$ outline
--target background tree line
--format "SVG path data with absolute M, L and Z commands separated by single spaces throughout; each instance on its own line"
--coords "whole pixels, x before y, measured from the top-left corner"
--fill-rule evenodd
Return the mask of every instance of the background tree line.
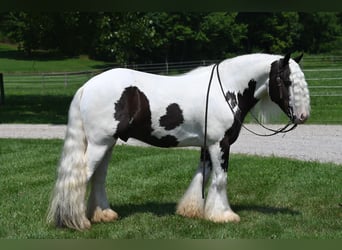
M 75 12 L 43 13 L 11 12 L 0 14 L 0 41 L 16 43 L 19 49 L 25 51 L 28 55 L 37 50 L 53 51 L 66 56 L 76 56 L 80 54 L 87 54 L 92 58 L 121 63 L 142 63 L 168 61 L 179 61 L 205 59 L 222 59 L 234 54 L 257 52 L 282 53 L 289 51 L 302 51 L 310 53 L 322 53 L 342 50 L 342 14 L 329 12 L 306 13 L 294 12 L 260 13 L 243 13 L 221 12 L 200 13 L 196 12 L 184 13 L 152 12 L 143 13 L 139 12 L 111 13 L 107 12 L 91 13 Z

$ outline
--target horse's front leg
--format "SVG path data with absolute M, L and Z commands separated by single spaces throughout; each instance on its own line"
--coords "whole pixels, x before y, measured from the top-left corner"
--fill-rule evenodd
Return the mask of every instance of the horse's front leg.
M 212 166 L 209 153 L 207 149 L 202 148 L 201 153 L 200 162 L 197 170 L 187 190 L 181 199 L 178 204 L 176 213 L 183 216 L 193 218 L 203 218 L 204 212 L 204 200 L 202 196 L 203 174 L 203 164 L 205 164 L 205 179 L 204 184 L 206 184 L 209 178 L 211 172 Z
M 237 214 L 232 211 L 229 204 L 227 194 L 227 176 L 229 160 L 229 154 L 230 146 L 228 143 L 224 143 L 220 142 L 222 143 L 217 143 L 211 146 L 209 149 L 213 167 L 212 180 L 211 184 L 209 188 L 208 194 L 205 206 L 204 217 L 209 220 L 216 222 L 239 222 L 240 218 Z

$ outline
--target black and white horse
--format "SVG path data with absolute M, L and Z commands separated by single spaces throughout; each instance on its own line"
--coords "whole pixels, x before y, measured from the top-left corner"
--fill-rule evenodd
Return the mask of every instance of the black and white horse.
M 49 210 L 48 221 L 60 226 L 65 226 L 80 230 L 90 228 L 92 222 L 109 222 L 118 218 L 117 213 L 112 210 L 106 197 L 105 184 L 107 169 L 114 145 L 119 138 L 126 142 L 131 137 L 158 147 L 174 147 L 195 146 L 202 147 L 201 160 L 206 159 L 206 162 L 201 162 L 189 187 L 177 206 L 177 213 L 187 217 L 200 217 L 216 222 L 237 222 L 241 219 L 230 207 L 227 196 L 227 173 L 230 147 L 238 137 L 242 123 L 247 113 L 259 102 L 261 112 L 269 109 L 271 103 L 276 103 L 291 120 L 295 124 L 305 123 L 310 113 L 310 100 L 308 88 L 303 73 L 298 64 L 301 56 L 292 60 L 289 54 L 284 56 L 265 54 L 251 54 L 224 60 L 219 64 L 199 68 L 180 76 L 162 76 L 121 68 L 109 70 L 92 78 L 78 90 L 74 97 L 69 110 L 69 118 L 63 150 L 58 169 L 58 175 Z M 213 175 L 206 199 L 202 198 L 201 188 L 203 180 L 201 165 L 205 165 L 205 176 Z M 88 182 L 92 182 L 88 205 L 86 205 L 86 188 Z M 211 86 L 209 92 L 207 87 L 210 80 Z

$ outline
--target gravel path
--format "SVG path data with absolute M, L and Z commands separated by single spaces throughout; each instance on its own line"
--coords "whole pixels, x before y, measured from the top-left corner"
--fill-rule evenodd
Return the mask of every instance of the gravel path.
M 286 157 L 308 161 L 330 162 L 342 164 L 342 126 L 326 125 L 300 125 L 294 130 L 284 136 L 278 135 L 271 137 L 259 137 L 254 135 L 242 128 L 241 134 L 236 142 L 231 148 L 231 153 L 240 153 L 253 155 L 270 156 L 277 156 Z M 55 138 L 64 139 L 66 125 L 50 125 L 44 124 L 38 125 L 16 124 L 0 124 L 0 138 L 34 138 L 51 139 Z M 247 127 L 255 131 L 265 133 L 265 131 L 257 125 L 248 124 Z M 141 146 L 147 145 L 134 140 L 130 139 L 127 144 Z M 126 144 L 121 141 L 118 144 Z M 281 126 L 270 126 L 276 128 Z

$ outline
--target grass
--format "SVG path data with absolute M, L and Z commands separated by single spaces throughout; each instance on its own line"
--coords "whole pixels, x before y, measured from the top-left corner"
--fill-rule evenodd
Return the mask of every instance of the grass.
M 53 53 L 43 52 L 36 52 L 29 56 L 25 55 L 24 52 L 18 51 L 15 46 L 7 44 L 0 43 L 0 68 L 2 73 L 16 73 L 29 72 L 33 73 L 42 72 L 68 72 L 81 71 L 94 70 L 108 67 L 110 64 L 107 62 L 99 61 L 90 59 L 88 56 L 83 55 L 75 57 L 70 58 L 58 55 Z
M 342 235 L 341 205 L 342 199 L 342 174 L 340 165 L 306 162 L 272 157 L 268 158 L 238 155 L 232 155 L 229 173 L 229 186 L 228 191 L 231 204 L 234 210 L 240 215 L 242 220 L 239 224 L 217 224 L 198 219 L 184 218 L 174 214 L 176 204 L 188 185 L 197 165 L 199 154 L 196 150 L 168 150 L 153 148 L 141 148 L 122 146 L 116 146 L 110 166 L 107 181 L 108 198 L 112 206 L 120 215 L 120 219 L 114 223 L 93 225 L 91 231 L 77 232 L 66 229 L 56 229 L 45 224 L 45 217 L 50 193 L 55 178 L 56 168 L 62 144 L 62 140 L 30 140 L 0 139 L 0 183 L 1 187 L 0 212 L 0 238 L 11 239 L 92 238 L 115 239 L 121 238 L 128 239 L 146 238 L 151 239 L 224 238 L 237 239 L 340 239 Z
M 37 53 L 28 59 L 23 53 L 18 51 L 11 45 L 0 43 L 0 71 L 4 73 L 5 91 L 5 105 L 0 105 L 0 123 L 46 123 L 65 124 L 67 121 L 67 114 L 69 105 L 74 94 L 79 87 L 85 83 L 92 75 L 85 75 L 72 77 L 66 80 L 63 75 L 56 77 L 37 77 L 28 75 L 26 76 L 13 76 L 9 77 L 7 73 L 14 73 L 27 72 L 31 73 L 42 72 L 59 72 L 82 71 L 93 70 L 108 67 L 108 63 L 92 60 L 85 56 L 70 58 L 59 57 L 55 55 Z

